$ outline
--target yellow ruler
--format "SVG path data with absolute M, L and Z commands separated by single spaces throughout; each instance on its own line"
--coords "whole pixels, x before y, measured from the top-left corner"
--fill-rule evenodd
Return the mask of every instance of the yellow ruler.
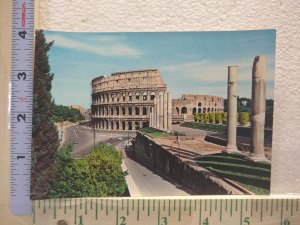
M 281 198 L 268 197 L 258 198 L 240 197 L 234 197 L 229 199 L 227 195 L 227 198 L 220 197 L 182 198 L 172 198 L 148 199 L 126 198 L 114 199 L 110 198 L 104 199 L 85 198 L 81 199 L 63 199 L 41 200 L 33 202 L 33 224 L 42 225 L 46 224 L 69 225 L 73 224 L 82 225 L 129 225 L 133 224 L 154 225 L 186 225 L 190 224 L 205 225 L 251 225 L 255 224 L 272 225 L 300 225 L 300 219 L 299 198 Z

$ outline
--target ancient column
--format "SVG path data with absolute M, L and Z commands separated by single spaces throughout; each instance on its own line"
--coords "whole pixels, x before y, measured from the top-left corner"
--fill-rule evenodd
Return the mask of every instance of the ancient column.
M 237 119 L 237 71 L 238 67 L 236 66 L 228 66 L 228 78 L 227 107 L 227 145 L 224 150 L 226 153 L 238 152 L 238 150 L 236 144 L 236 139 Z
M 156 110 L 156 126 L 154 126 L 158 129 L 159 129 L 160 123 L 160 95 L 157 95 L 155 108 Z
M 253 64 L 252 73 L 252 93 L 251 116 L 251 129 L 250 152 L 250 158 L 255 161 L 266 161 L 264 150 L 264 131 L 265 119 L 266 97 L 266 90 L 265 77 L 266 69 L 265 56 L 261 55 L 255 57 Z
M 163 96 L 164 98 L 163 92 L 161 96 L 160 94 L 160 124 L 159 128 L 160 130 L 164 130 L 164 120 L 163 122 L 164 116 L 164 100 Z
M 153 126 L 151 127 L 155 128 L 157 123 L 157 109 L 156 105 L 157 99 L 155 96 L 154 100 L 153 111 L 152 109 L 153 117 Z
M 164 110 L 163 115 L 163 130 L 165 131 L 169 130 L 167 129 L 168 125 L 168 99 L 167 92 L 164 92 L 163 97 L 163 112 Z
M 168 118 L 167 125 L 167 131 L 170 132 L 172 128 L 172 101 L 171 94 L 169 91 L 167 94 L 168 105 L 167 114 Z

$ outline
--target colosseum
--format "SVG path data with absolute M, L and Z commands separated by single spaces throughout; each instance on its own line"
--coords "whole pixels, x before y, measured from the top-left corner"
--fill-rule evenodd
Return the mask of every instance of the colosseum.
M 112 73 L 110 76 L 100 76 L 92 80 L 92 104 L 91 108 L 92 120 L 92 126 L 97 130 L 137 130 L 140 128 L 149 126 L 150 115 L 150 111 L 154 105 L 154 100 L 156 96 L 161 95 L 167 92 L 167 87 L 162 78 L 158 70 L 152 69 L 148 70 L 144 70 Z
M 172 122 L 175 123 L 179 123 L 185 121 L 193 121 L 194 119 L 194 114 L 196 113 L 217 112 L 223 112 L 224 110 L 224 100 L 223 98 L 218 96 L 204 95 L 191 95 L 183 94 L 181 98 L 177 99 L 173 99 L 172 104 Z

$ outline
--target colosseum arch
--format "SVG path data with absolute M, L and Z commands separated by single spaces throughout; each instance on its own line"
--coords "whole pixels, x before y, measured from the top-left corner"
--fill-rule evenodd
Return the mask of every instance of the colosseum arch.
M 135 115 L 140 115 L 140 112 L 139 107 L 135 107 Z
M 122 114 L 124 117 L 126 110 L 125 112 L 125 107 L 123 107 L 121 108 Z
M 147 93 L 145 92 L 141 95 L 143 96 L 142 100 L 145 100 L 143 101 L 147 100 Z
M 193 114 L 197 113 L 197 110 L 195 106 L 193 109 Z
M 143 107 L 142 110 L 143 112 L 142 113 L 143 115 L 147 115 L 147 107 Z
M 155 98 L 155 92 L 151 92 L 150 96 L 150 100 L 154 100 Z
M 139 92 L 136 92 L 135 95 L 135 100 L 139 100 L 140 96 Z
M 186 108 L 185 106 L 181 108 L 181 114 L 187 114 L 187 106 Z

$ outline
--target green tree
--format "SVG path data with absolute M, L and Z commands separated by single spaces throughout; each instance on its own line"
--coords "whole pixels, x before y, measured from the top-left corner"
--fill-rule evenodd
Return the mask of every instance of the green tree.
M 209 122 L 209 113 L 204 113 L 204 117 L 203 115 L 204 119 L 204 122 L 207 123 Z
M 216 116 L 214 112 L 210 112 L 209 115 L 209 122 L 211 123 L 215 123 Z
M 238 121 L 241 125 L 245 126 L 249 121 L 249 113 L 247 112 L 242 112 L 240 113 L 239 114 L 239 121 Z
M 223 112 L 222 115 L 222 122 L 223 124 L 227 124 L 227 112 Z
M 122 159 L 121 154 L 117 152 L 115 148 L 104 144 L 100 144 L 85 157 L 76 160 L 72 154 L 73 144 L 66 144 L 56 152 L 56 168 L 55 172 L 56 176 L 49 194 L 50 198 L 81 197 L 87 197 L 85 196 L 94 197 L 120 196 L 126 191 L 126 184 L 125 177 L 127 173 L 122 171 L 121 167 Z
M 222 124 L 222 113 L 221 112 L 217 112 L 216 115 L 216 123 L 221 124 Z
M 33 109 L 32 144 L 32 157 L 31 180 L 31 199 L 37 199 L 46 198 L 50 187 L 50 183 L 53 178 L 54 172 L 55 153 L 59 145 L 57 129 L 51 119 L 53 109 L 51 91 L 53 75 L 50 71 L 50 67 L 48 61 L 48 52 L 53 44 L 53 42 L 47 43 L 42 30 L 36 31 L 34 76 L 33 91 Z

